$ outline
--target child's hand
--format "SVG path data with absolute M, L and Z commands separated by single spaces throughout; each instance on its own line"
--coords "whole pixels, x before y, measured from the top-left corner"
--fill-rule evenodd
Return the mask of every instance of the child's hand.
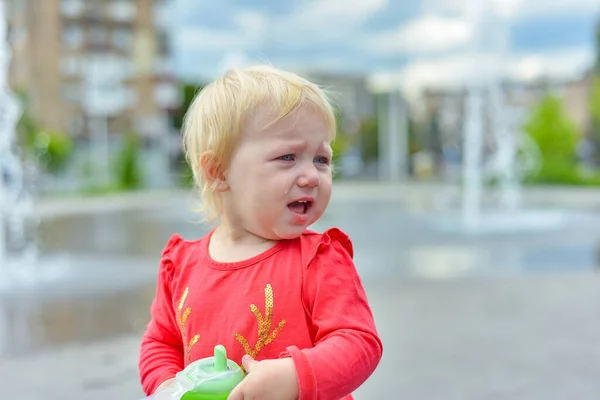
M 234 389 L 227 400 L 297 400 L 299 393 L 296 370 L 292 359 L 288 358 L 271 360 L 257 361 L 248 356 L 244 356 L 242 362 L 247 374 L 243 381 Z

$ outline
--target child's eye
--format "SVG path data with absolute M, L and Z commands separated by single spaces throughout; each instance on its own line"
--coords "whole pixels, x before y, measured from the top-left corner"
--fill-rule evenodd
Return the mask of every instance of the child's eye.
M 288 155 L 285 155 L 278 158 L 282 160 L 283 161 L 294 161 L 294 155 L 290 154 L 286 154 Z
M 317 163 L 324 164 L 329 164 L 329 159 L 327 157 L 321 156 L 319 156 L 315 158 L 315 162 Z

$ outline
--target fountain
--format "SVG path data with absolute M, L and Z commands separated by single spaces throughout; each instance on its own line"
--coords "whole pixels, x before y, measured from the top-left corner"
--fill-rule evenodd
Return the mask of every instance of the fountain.
M 16 292 L 26 287 L 33 289 L 38 283 L 54 281 L 64 273 L 65 264 L 48 259 L 40 260 L 37 253 L 36 230 L 37 223 L 33 211 L 33 200 L 27 183 L 33 169 L 21 155 L 17 141 L 16 128 L 21 112 L 19 102 L 9 85 L 8 71 L 11 57 L 7 28 L 6 6 L 3 1 L 0 5 L 0 195 L 0 292 L 8 290 Z
M 24 184 L 24 170 L 17 150 L 16 137 L 16 126 L 20 113 L 18 102 L 14 95 L 10 90 L 8 82 L 8 68 L 10 61 L 10 51 L 7 39 L 7 25 L 5 17 L 4 2 L 0 7 L 0 61 L 0 288 L 9 285 L 15 276 L 25 277 L 23 265 L 33 265 L 32 260 L 35 256 L 35 245 L 27 242 L 25 233 L 26 219 L 31 213 L 31 202 Z M 17 254 L 14 250 L 19 250 Z
M 18 147 L 17 125 L 21 111 L 18 99 L 10 90 L 8 73 L 11 54 L 7 29 L 7 2 L 0 2 L 0 360 L 5 361 L 5 357 L 68 343 L 71 340 L 92 340 L 104 335 L 137 332 L 145 326 L 145 314 L 154 292 L 159 246 L 167 241 L 163 236 L 156 240 L 160 245 L 148 245 L 150 255 L 135 253 L 135 244 L 145 237 L 152 236 L 152 229 L 142 231 L 137 220 L 130 221 L 127 229 L 118 225 L 125 217 L 110 215 L 115 207 L 97 207 L 95 202 L 86 203 L 78 213 L 71 210 L 71 204 L 54 203 L 55 207 L 43 207 L 38 205 L 32 191 L 35 169 Z M 120 105 L 118 98 L 110 106 Z M 99 89 L 106 88 L 101 80 Z
M 99 242 L 102 238 L 116 238 L 114 227 L 107 223 L 96 208 L 89 212 L 95 228 L 89 235 L 99 235 L 87 238 L 93 245 L 80 253 L 72 248 L 55 250 L 51 253 L 43 252 L 38 242 L 40 222 L 55 218 L 54 214 L 46 215 L 34 207 L 34 196 L 30 193 L 35 169 L 21 153 L 17 139 L 17 125 L 21 111 L 19 101 L 10 89 L 8 72 L 11 56 L 7 27 L 7 2 L 0 2 L 0 297 L 8 299 L 15 296 L 45 298 L 56 294 L 67 295 L 106 293 L 136 284 L 140 281 L 155 278 L 154 260 L 104 253 Z M 110 84 L 119 78 L 112 58 L 99 56 L 89 60 L 86 78 L 87 82 L 85 104 L 88 114 L 99 119 L 123 107 L 122 99 L 111 90 Z M 98 154 L 105 158 L 105 143 L 101 143 Z M 85 224 L 82 217 L 77 223 Z
M 573 221 L 575 214 L 549 210 L 537 210 L 526 207 L 523 201 L 523 177 L 539 169 L 541 161 L 537 146 L 522 131 L 524 110 L 511 104 L 502 82 L 504 75 L 502 68 L 508 41 L 507 24 L 493 8 L 493 4 L 474 1 L 470 8 L 472 24 L 477 32 L 483 32 L 473 46 L 471 55 L 474 60 L 481 53 L 493 54 L 492 58 L 478 64 L 466 86 L 466 93 L 462 141 L 462 168 L 460 200 L 461 212 L 457 215 L 446 218 L 439 224 L 443 230 L 472 234 L 499 233 L 558 229 Z M 493 179 L 496 183 L 495 190 L 491 190 L 487 185 Z M 476 29 L 482 26 L 486 29 Z

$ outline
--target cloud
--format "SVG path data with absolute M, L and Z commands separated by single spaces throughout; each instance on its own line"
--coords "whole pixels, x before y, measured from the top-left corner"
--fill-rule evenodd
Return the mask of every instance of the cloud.
M 238 9 L 233 16 L 235 23 L 244 33 L 263 32 L 267 26 L 269 22 L 269 17 L 264 13 L 254 10 L 240 10 Z
M 326 1 L 320 0 L 313 0 L 312 2 L 304 4 L 296 15 L 299 21 L 306 23 L 317 24 L 326 23 L 330 24 L 335 23 L 335 28 L 342 24 L 355 23 L 361 23 L 372 14 L 384 8 L 387 4 L 387 0 L 366 0 L 350 2 L 346 0 L 330 0 Z
M 412 57 L 429 56 L 444 53 L 465 51 L 469 49 L 474 50 L 478 47 L 505 44 L 509 46 L 528 41 L 528 36 L 537 37 L 530 29 L 535 29 L 536 25 L 553 29 L 545 42 L 549 43 L 556 42 L 563 21 L 568 27 L 569 21 L 590 21 L 593 9 L 600 11 L 600 2 L 596 0 L 507 0 L 454 0 L 450 2 L 446 0 L 422 0 L 423 13 L 406 22 L 400 21 L 400 25 L 394 29 L 368 34 L 361 42 L 361 50 L 374 55 L 393 54 L 402 54 Z M 517 38 L 511 37 L 519 27 L 521 36 Z M 568 32 L 572 38 L 574 32 Z M 550 27 L 550 22 L 556 25 Z
M 552 15 L 575 12 L 583 14 L 594 13 L 600 11 L 600 3 L 596 0 L 554 0 L 550 1 L 546 0 L 455 0 L 451 1 L 443 0 L 422 0 L 423 8 L 426 12 L 436 11 L 440 13 L 451 13 L 463 15 L 463 16 L 476 14 L 479 11 L 487 12 L 510 19 L 517 19 Z
M 230 29 L 212 29 L 204 27 L 200 24 L 192 26 L 185 25 L 175 30 L 174 34 L 177 45 L 184 51 L 203 52 L 217 50 L 221 50 L 225 53 L 231 51 L 249 51 L 260 45 L 263 38 L 263 34 L 268 23 L 268 18 L 266 14 L 251 10 L 237 9 L 230 19 L 234 24 L 234 28 Z
M 329 43 L 345 39 L 373 14 L 385 8 L 388 0 L 365 0 L 354 2 L 343 0 L 314 0 L 301 2 L 299 6 L 290 13 L 276 16 L 263 11 L 247 8 L 235 8 L 230 18 L 231 28 L 210 29 L 200 21 L 192 25 L 175 26 L 174 35 L 179 47 L 188 51 L 197 51 L 217 49 L 221 48 L 225 51 L 254 50 L 258 47 L 266 47 L 273 43 L 284 43 L 288 46 L 308 46 L 329 41 Z M 195 4 L 182 0 L 180 14 L 184 17 L 186 9 L 192 10 Z M 229 9 L 225 8 L 222 12 L 227 13 Z
M 472 40 L 474 33 L 474 26 L 464 19 L 453 17 L 447 17 L 430 14 L 415 19 L 395 30 L 376 34 L 367 38 L 363 43 L 363 47 L 367 50 L 383 53 L 400 52 L 414 54 L 426 54 L 435 52 L 446 51 L 465 46 Z
M 239 68 L 247 66 L 254 61 L 244 52 L 240 51 L 232 51 L 225 54 L 217 65 L 217 69 L 219 72 L 223 72 L 229 69 L 234 68 Z
M 271 38 L 280 41 L 286 41 L 291 45 L 300 42 L 306 44 L 327 41 L 348 39 L 348 34 L 356 34 L 357 29 L 361 27 L 371 16 L 385 8 L 388 0 L 364 0 L 358 1 L 336 0 L 313 0 L 306 2 L 302 2 L 298 8 L 285 16 L 273 20 L 269 30 Z
M 184 76 L 219 74 L 224 66 L 264 61 L 288 68 L 360 72 L 385 71 L 373 77 L 379 88 L 386 82 L 416 88 L 431 84 L 440 85 L 459 83 L 481 72 L 483 65 L 499 64 L 506 75 L 530 79 L 545 74 L 566 76 L 580 70 L 591 58 L 591 51 L 583 46 L 591 46 L 592 34 L 586 39 L 591 26 L 590 10 L 600 9 L 599 0 L 418 0 L 419 7 L 411 7 L 387 0 L 364 0 L 353 2 L 345 0 L 306 0 L 289 2 L 284 9 L 275 10 L 267 1 L 260 7 L 234 5 L 234 0 L 222 0 L 212 5 L 194 0 L 177 0 L 181 6 L 176 21 L 171 24 L 179 73 Z M 488 44 L 491 23 L 496 22 L 499 9 L 505 17 L 503 26 L 511 36 L 511 53 L 502 63 L 490 55 L 467 53 L 478 40 Z M 476 17 L 478 8 L 488 7 L 489 14 L 481 20 Z M 557 39 L 560 30 L 567 31 L 572 39 Z
M 600 12 L 600 3 L 596 0 L 554 0 L 550 1 L 538 0 L 497 0 L 495 1 L 502 2 L 511 1 L 515 3 L 513 6 L 514 10 L 511 16 L 515 18 L 533 17 L 547 15 L 553 15 L 565 13 L 572 13 L 574 12 L 583 14 Z
M 223 49 L 235 49 L 243 47 L 248 43 L 247 38 L 242 31 L 221 30 L 202 28 L 204 27 L 180 27 L 175 33 L 175 40 L 178 46 L 183 51 L 194 51 L 198 50 L 207 51 Z
M 388 0 L 365 0 L 349 3 L 345 0 L 313 0 L 299 2 L 295 10 L 286 14 L 274 14 L 264 10 L 225 6 L 218 12 L 224 14 L 231 13 L 227 26 L 222 26 L 217 29 L 210 28 L 199 19 L 193 25 L 185 24 L 178 26 L 172 32 L 183 70 L 186 76 L 195 71 L 208 75 L 219 73 L 228 66 L 237 66 L 262 61 L 277 60 L 280 64 L 293 65 L 300 64 L 330 69 L 349 63 L 346 57 L 340 57 L 338 51 L 334 57 L 328 52 L 324 55 L 324 49 L 333 46 L 337 49 L 344 48 L 343 43 L 350 37 L 356 37 L 358 28 L 373 14 L 385 8 Z M 182 8 L 179 15 L 185 15 L 186 8 L 193 8 L 195 3 L 184 0 L 180 0 Z M 195 63 L 194 67 L 189 67 L 189 63 Z
M 583 74 L 590 66 L 594 57 L 593 50 L 587 47 L 541 53 L 513 54 L 501 60 L 497 55 L 481 53 L 477 54 L 455 54 L 451 56 L 416 60 L 411 62 L 399 71 L 393 71 L 374 74 L 370 77 L 370 83 L 374 90 L 384 90 L 390 87 L 400 87 L 407 91 L 412 96 L 416 96 L 424 87 L 458 87 L 478 79 L 484 80 L 493 77 L 497 73 L 510 79 L 526 81 L 546 77 L 558 79 L 569 79 Z
M 525 55 L 524 57 L 514 56 L 507 68 L 507 73 L 515 79 L 532 80 L 547 76 L 562 79 L 570 78 L 585 73 L 592 65 L 594 58 L 594 53 L 592 48 L 585 47 L 567 50 Z

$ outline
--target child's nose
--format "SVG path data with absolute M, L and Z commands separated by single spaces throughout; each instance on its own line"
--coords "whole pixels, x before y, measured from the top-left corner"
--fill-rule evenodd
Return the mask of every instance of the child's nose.
M 298 186 L 303 187 L 315 187 L 319 185 L 320 181 L 319 175 L 317 170 L 315 166 L 311 165 L 303 169 L 298 179 Z

